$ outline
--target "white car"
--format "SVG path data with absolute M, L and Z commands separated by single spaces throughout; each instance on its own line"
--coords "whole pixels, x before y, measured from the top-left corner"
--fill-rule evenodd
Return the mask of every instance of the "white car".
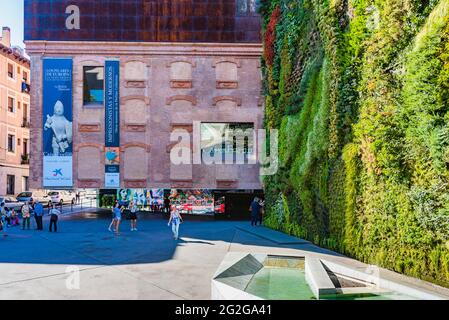
M 12 197 L 5 196 L 1 196 L 0 199 L 0 205 L 3 204 L 4 204 L 6 208 L 11 209 L 9 210 L 13 209 L 17 212 L 20 212 L 22 207 L 24 204 L 24 202 L 18 201 Z
M 48 205 L 50 206 L 53 204 L 63 205 L 64 204 L 75 204 L 76 200 L 76 194 L 69 191 L 50 191 L 52 192 L 48 192 L 47 196 L 43 197 L 47 200 Z

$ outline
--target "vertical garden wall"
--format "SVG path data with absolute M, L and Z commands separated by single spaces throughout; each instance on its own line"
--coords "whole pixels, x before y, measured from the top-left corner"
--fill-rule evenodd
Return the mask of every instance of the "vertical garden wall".
M 369 263 L 374 263 L 393 270 L 449 286 L 449 0 L 262 0 L 261 11 L 263 17 L 264 47 L 263 67 L 266 102 L 265 127 L 279 129 L 280 169 L 276 175 L 264 177 L 267 201 L 266 225 L 301 237 Z

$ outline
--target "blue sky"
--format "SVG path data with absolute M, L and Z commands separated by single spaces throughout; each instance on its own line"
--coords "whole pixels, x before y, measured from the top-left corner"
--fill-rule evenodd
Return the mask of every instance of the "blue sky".
M 12 45 L 18 45 L 24 48 L 25 46 L 23 42 L 23 5 L 24 0 L 0 0 L 0 27 L 7 26 L 11 28 L 11 39 Z

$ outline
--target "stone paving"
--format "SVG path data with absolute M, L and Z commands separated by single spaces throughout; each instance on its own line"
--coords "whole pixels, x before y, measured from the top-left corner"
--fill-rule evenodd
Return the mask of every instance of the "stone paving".
M 220 221 L 200 221 L 188 219 L 181 227 L 181 240 L 175 241 L 164 217 L 160 216 L 148 216 L 140 218 L 137 232 L 129 232 L 129 221 L 123 221 L 121 235 L 115 236 L 107 230 L 110 220 L 110 213 L 77 213 L 63 217 L 59 220 L 58 233 L 49 233 L 46 225 L 45 231 L 23 231 L 18 228 L 10 229 L 8 237 L 0 237 L 0 299 L 191 299 L 208 300 L 211 295 L 211 279 L 227 252 L 246 252 L 301 256 L 305 254 L 314 255 L 334 261 L 342 261 L 356 268 L 363 269 L 366 265 L 308 243 L 293 244 L 281 244 L 268 240 L 269 236 L 261 237 L 255 234 L 264 232 L 265 228 L 261 227 L 256 233 L 246 232 L 248 222 Z M 384 274 L 399 280 L 447 295 L 449 290 L 383 270 Z M 67 272 L 74 267 L 79 268 L 80 289 L 67 287 L 67 282 L 73 285 L 73 274 Z

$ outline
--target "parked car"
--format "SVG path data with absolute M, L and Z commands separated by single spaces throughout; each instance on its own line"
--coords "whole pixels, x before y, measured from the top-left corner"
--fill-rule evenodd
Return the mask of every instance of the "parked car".
M 56 204 L 63 205 L 64 203 L 68 203 L 75 204 L 76 200 L 76 195 L 74 192 L 68 191 L 50 191 L 52 192 L 48 192 L 47 196 L 45 198 L 48 205 L 49 206 L 53 205 L 51 204 Z
M 16 211 L 21 211 L 22 207 L 25 203 L 20 201 L 18 201 L 12 197 L 6 196 L 1 196 L 0 199 L 0 205 L 3 204 L 4 204 L 6 208 L 10 209 L 14 209 Z

